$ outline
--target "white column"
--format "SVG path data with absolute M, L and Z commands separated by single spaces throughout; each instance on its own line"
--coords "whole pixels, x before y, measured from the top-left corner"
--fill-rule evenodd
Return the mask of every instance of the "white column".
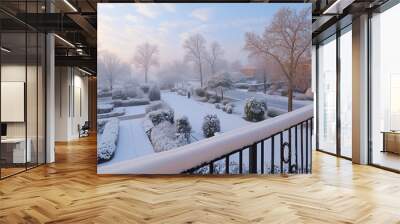
M 354 19 L 353 18 L 352 31 L 352 71 L 353 75 L 352 80 L 352 93 L 353 97 L 352 104 L 352 148 L 353 146 L 352 155 L 352 159 L 354 163 L 361 164 L 367 164 L 368 160 L 368 15 L 362 15 Z
M 46 55 L 47 66 L 46 77 L 46 117 L 46 146 L 47 144 L 46 153 L 46 163 L 51 163 L 55 161 L 55 147 L 54 143 L 55 127 L 55 52 L 54 47 L 55 49 L 54 34 L 47 34 L 46 39 L 47 50 Z

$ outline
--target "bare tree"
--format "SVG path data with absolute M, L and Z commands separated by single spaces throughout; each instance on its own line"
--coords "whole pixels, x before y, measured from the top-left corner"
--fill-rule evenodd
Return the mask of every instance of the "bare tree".
M 203 67 L 204 61 L 206 57 L 206 41 L 204 37 L 200 34 L 194 34 L 185 40 L 183 46 L 186 51 L 185 60 L 193 62 L 197 68 L 199 73 L 200 79 L 201 87 L 203 87 Z
M 134 57 L 134 64 L 138 67 L 144 71 L 145 79 L 145 83 L 149 82 L 148 81 L 148 75 L 149 71 L 152 66 L 157 66 L 159 65 L 158 60 L 158 55 L 159 51 L 157 45 L 152 45 L 146 42 L 138 46 Z
M 217 42 L 213 42 L 210 46 L 210 50 L 209 54 L 207 54 L 205 58 L 208 63 L 210 67 L 211 72 L 211 76 L 217 75 L 216 74 L 218 68 L 218 64 L 222 59 L 221 57 L 223 56 L 224 52 L 219 43 Z
M 122 68 L 122 63 L 118 57 L 114 54 L 110 52 L 106 51 L 102 51 L 100 55 L 99 60 L 99 71 L 101 75 L 102 73 L 101 77 L 108 82 L 109 87 L 110 91 L 112 91 L 114 82 L 117 78 L 118 75 Z
M 302 57 L 309 57 L 309 53 L 306 52 L 311 50 L 311 27 L 310 8 L 298 11 L 287 8 L 283 8 L 276 13 L 270 25 L 267 26 L 262 36 L 252 33 L 246 33 L 246 40 L 245 49 L 250 52 L 250 56 L 261 55 L 267 58 L 271 57 L 278 63 L 288 82 L 288 111 L 293 110 L 293 89 L 294 79 L 299 62 Z

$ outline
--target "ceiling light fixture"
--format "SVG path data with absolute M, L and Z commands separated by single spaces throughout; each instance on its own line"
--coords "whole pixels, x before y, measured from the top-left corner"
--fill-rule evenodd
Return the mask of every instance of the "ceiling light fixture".
M 79 70 L 84 73 L 90 76 L 91 76 L 93 75 L 89 72 L 85 70 L 78 67 L 78 71 Z
M 73 48 L 75 48 L 75 45 L 68 41 L 62 37 L 56 34 L 53 35 L 58 38 L 58 39 L 62 41 L 66 44 L 72 47 Z
M 0 47 L 1 51 L 3 51 L 7 53 L 10 53 L 12 51 L 4 47 L 1 47 L 1 49 Z
M 64 0 L 64 3 L 68 5 L 74 12 L 78 12 L 78 11 L 68 0 Z

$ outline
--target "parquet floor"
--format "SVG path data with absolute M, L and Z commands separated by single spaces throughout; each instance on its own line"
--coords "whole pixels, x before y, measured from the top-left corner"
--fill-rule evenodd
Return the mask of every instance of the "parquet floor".
M 320 153 L 314 153 L 314 173 L 310 175 L 300 175 L 287 177 L 279 176 L 233 176 L 216 177 L 130 176 L 96 176 L 96 150 L 95 139 L 92 137 L 68 144 L 58 144 L 55 164 L 40 167 L 7 179 L 0 181 L 0 223 L 155 223 L 375 223 L 400 223 L 400 175 L 368 166 L 353 165 L 348 161 Z

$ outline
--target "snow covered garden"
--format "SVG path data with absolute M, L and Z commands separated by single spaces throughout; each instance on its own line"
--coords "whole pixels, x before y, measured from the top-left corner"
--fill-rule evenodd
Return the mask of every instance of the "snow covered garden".
M 99 46 L 98 61 L 98 150 L 97 157 L 99 173 L 121 172 L 131 173 L 130 167 L 145 160 L 149 161 L 188 148 L 206 144 L 226 135 L 236 135 L 251 130 L 260 122 L 268 127 L 268 121 L 277 122 L 276 118 L 291 111 L 300 110 L 312 104 L 314 95 L 311 89 L 311 60 L 308 50 L 309 46 L 307 9 L 288 9 L 276 10 L 274 18 L 269 23 L 257 25 L 259 29 L 269 35 L 250 30 L 238 31 L 235 36 L 240 37 L 232 46 L 224 36 L 217 38 L 220 31 L 215 31 L 214 35 L 209 32 L 195 32 L 191 30 L 175 30 L 171 27 L 161 33 L 159 29 L 162 24 L 147 24 L 147 29 L 154 29 L 153 36 L 147 36 L 144 32 L 141 42 L 135 42 L 135 46 L 124 40 L 113 39 L 118 44 L 108 49 L 106 45 Z M 280 43 L 282 36 L 277 30 L 277 26 L 285 27 L 289 24 L 297 24 L 300 28 L 288 33 L 294 42 L 281 49 L 277 46 L 268 46 L 272 43 Z M 181 38 L 175 43 L 158 43 L 155 39 L 176 38 L 177 34 Z M 233 170 L 238 170 L 238 155 L 234 155 L 229 165 Z M 102 14 L 108 12 L 118 17 L 115 13 L 123 9 L 117 5 L 112 9 L 103 9 Z M 99 30 L 102 38 L 117 38 L 102 30 L 105 26 L 100 26 Z M 194 5 L 179 5 L 183 10 L 196 9 Z M 209 149 L 204 150 L 205 158 L 215 155 Z M 216 170 L 222 170 L 223 163 L 216 163 Z M 127 46 L 135 50 L 125 51 L 123 46 Z M 134 37 L 127 33 L 121 31 L 125 36 Z M 284 57 L 291 51 L 292 57 Z M 248 163 L 243 166 L 248 172 Z M 290 135 L 286 135 L 282 138 L 287 140 Z M 213 10 L 223 10 L 220 6 Z M 288 24 L 277 24 L 283 21 Z

